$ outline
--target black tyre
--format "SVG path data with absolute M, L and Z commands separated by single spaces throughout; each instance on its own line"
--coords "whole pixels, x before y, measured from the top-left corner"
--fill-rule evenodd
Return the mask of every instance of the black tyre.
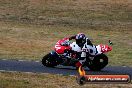
M 57 66 L 57 62 L 54 57 L 52 57 L 50 53 L 46 55 L 45 55 L 42 60 L 42 64 L 47 67 L 52 67 Z
M 108 63 L 108 58 L 105 54 L 101 54 L 96 56 L 95 57 L 92 61 L 89 62 L 87 66 L 88 66 L 89 69 L 93 71 L 98 71 L 104 68 Z

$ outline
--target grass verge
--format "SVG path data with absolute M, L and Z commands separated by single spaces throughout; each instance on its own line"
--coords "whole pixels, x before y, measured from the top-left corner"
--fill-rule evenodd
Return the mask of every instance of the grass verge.
M 82 86 L 78 85 L 76 81 L 76 77 L 66 76 L 56 75 L 52 74 L 40 73 L 29 73 L 13 72 L 0 72 L 0 88 L 51 88 L 55 87 L 56 88 L 89 88 L 87 87 L 93 88 L 97 88 L 95 87 L 102 88 L 131 88 L 132 86 L 132 84 L 131 83 L 127 84 L 86 84 Z
M 100 0 L 102 1 L 96 0 L 89 1 L 85 0 L 62 0 L 64 1 L 56 0 L 20 0 L 5 0 L 0 2 L 0 55 L 0 59 L 18 59 L 37 60 L 41 60 L 42 57 L 52 49 L 57 40 L 70 35 L 73 35 L 79 32 L 83 32 L 87 35 L 93 38 L 93 42 L 94 44 L 107 43 L 109 39 L 113 41 L 114 44 L 112 52 L 108 53 L 109 61 L 109 65 L 123 65 L 132 66 L 132 33 L 132 8 L 132 1 L 130 0 Z

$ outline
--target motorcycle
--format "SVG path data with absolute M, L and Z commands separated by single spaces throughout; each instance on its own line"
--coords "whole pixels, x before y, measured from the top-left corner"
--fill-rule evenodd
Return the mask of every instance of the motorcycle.
M 55 45 L 55 49 L 54 49 L 49 53 L 43 57 L 42 62 L 43 65 L 49 67 L 54 67 L 58 65 L 69 66 L 77 67 L 75 65 L 79 60 L 78 58 L 82 55 L 80 55 L 83 49 L 83 51 L 87 52 L 86 55 L 86 60 L 83 64 L 83 67 L 87 67 L 91 70 L 94 71 L 98 71 L 104 68 L 108 63 L 108 58 L 105 53 L 106 53 L 112 50 L 112 46 L 105 44 L 107 45 L 100 44 L 96 46 L 94 44 L 93 46 L 87 45 L 89 46 L 85 47 L 82 49 L 75 43 L 77 42 L 73 42 L 69 44 L 64 45 L 66 46 Z M 69 55 L 64 55 L 64 53 L 68 54 Z M 108 42 L 111 43 L 111 41 Z M 60 41 L 62 41 L 61 39 Z

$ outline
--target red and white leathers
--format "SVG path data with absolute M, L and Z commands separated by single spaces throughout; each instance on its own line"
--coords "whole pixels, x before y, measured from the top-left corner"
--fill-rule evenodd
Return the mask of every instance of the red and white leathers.
M 72 43 L 72 44 L 69 45 L 71 46 L 63 46 L 63 42 L 65 44 L 66 41 L 69 41 L 73 39 L 77 40 L 78 36 L 81 37 L 81 35 L 86 36 L 82 33 L 79 33 L 79 34 L 72 36 L 68 38 L 63 38 L 63 39 L 58 41 L 55 46 L 55 50 L 58 54 L 62 54 L 65 55 L 64 49 L 65 51 L 67 49 L 68 50 L 72 49 L 74 51 L 81 52 L 81 56 L 80 57 L 82 58 L 79 58 L 79 62 L 76 63 L 76 67 L 78 67 L 82 65 L 84 61 L 85 63 L 86 59 L 86 53 L 85 55 L 86 51 L 84 50 L 87 50 L 83 48 L 85 48 L 84 45 L 89 44 L 87 45 L 92 45 L 91 41 L 87 38 L 86 37 L 86 42 L 88 43 L 81 44 L 77 44 L 77 41 Z M 82 46 L 79 46 L 80 45 Z
M 89 53 L 90 52 L 90 48 L 94 51 L 89 54 L 94 55 L 95 52 L 96 54 L 96 48 L 93 48 L 93 46 L 91 42 L 88 38 L 86 38 L 86 42 L 84 43 L 82 47 L 78 46 L 79 45 L 75 43 L 77 42 L 74 42 L 71 44 L 70 45 L 73 51 L 75 51 L 79 53 L 81 53 L 81 55 L 79 59 L 79 62 L 76 63 L 76 67 L 80 67 L 86 60 L 86 53 L 88 52 Z

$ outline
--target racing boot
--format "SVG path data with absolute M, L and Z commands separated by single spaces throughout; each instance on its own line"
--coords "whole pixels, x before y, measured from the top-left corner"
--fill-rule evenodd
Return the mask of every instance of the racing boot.
M 81 66 L 83 65 L 86 60 L 86 58 L 85 57 L 81 57 L 80 59 L 79 57 L 79 60 L 75 65 L 77 69 Z
M 79 62 L 78 61 L 75 65 L 77 70 L 78 70 L 80 66 L 81 66 L 83 65 Z

